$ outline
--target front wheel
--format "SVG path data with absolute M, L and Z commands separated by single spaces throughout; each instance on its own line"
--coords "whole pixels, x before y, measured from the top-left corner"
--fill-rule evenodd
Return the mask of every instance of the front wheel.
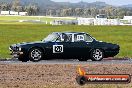
M 101 61 L 102 60 L 104 56 L 104 52 L 100 49 L 94 49 L 93 51 L 92 49 L 90 56 L 92 61 Z
M 41 60 L 43 56 L 43 52 L 42 49 L 38 48 L 32 48 L 29 52 L 29 59 L 34 62 L 37 62 Z

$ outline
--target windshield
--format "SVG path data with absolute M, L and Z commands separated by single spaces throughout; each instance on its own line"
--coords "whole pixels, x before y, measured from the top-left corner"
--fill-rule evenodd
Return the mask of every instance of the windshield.
M 54 33 L 49 35 L 44 39 L 42 40 L 45 42 L 50 42 L 48 41 L 52 42 L 56 41 L 56 40 L 58 37 L 58 35 Z

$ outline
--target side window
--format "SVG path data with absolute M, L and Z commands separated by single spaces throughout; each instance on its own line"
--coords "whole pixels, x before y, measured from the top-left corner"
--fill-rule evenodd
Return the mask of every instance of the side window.
M 57 38 L 57 42 L 71 42 L 72 40 L 72 36 L 73 35 L 69 34 L 62 33 L 58 39 Z
M 82 42 L 86 41 L 90 42 L 94 40 L 88 35 L 86 34 L 75 34 L 74 37 L 74 41 L 77 42 Z
M 68 42 L 72 42 L 72 34 L 67 34 L 68 38 Z
M 56 40 L 56 42 L 61 42 L 61 37 L 58 37 Z
M 89 35 L 85 34 L 85 41 L 92 42 L 93 40 Z
M 75 34 L 74 37 L 74 41 L 77 42 L 85 41 L 85 37 L 84 34 Z
M 84 41 L 85 39 L 84 40 L 84 35 L 77 35 L 77 41 Z

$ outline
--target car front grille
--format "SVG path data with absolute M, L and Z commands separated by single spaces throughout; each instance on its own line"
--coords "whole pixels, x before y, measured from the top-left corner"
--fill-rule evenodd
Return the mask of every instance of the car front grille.
M 15 46 L 10 46 L 9 49 L 10 51 L 14 52 L 18 51 L 19 47 Z

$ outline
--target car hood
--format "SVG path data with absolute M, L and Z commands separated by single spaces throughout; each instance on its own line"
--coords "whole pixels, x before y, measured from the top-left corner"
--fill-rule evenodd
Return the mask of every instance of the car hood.
M 17 46 L 20 47 L 18 46 L 28 45 L 40 43 L 45 43 L 41 41 L 37 41 L 35 42 L 25 42 L 14 44 L 10 45 L 13 46 Z
M 96 41 L 101 44 L 112 45 L 118 45 L 116 44 L 110 43 L 101 41 Z

